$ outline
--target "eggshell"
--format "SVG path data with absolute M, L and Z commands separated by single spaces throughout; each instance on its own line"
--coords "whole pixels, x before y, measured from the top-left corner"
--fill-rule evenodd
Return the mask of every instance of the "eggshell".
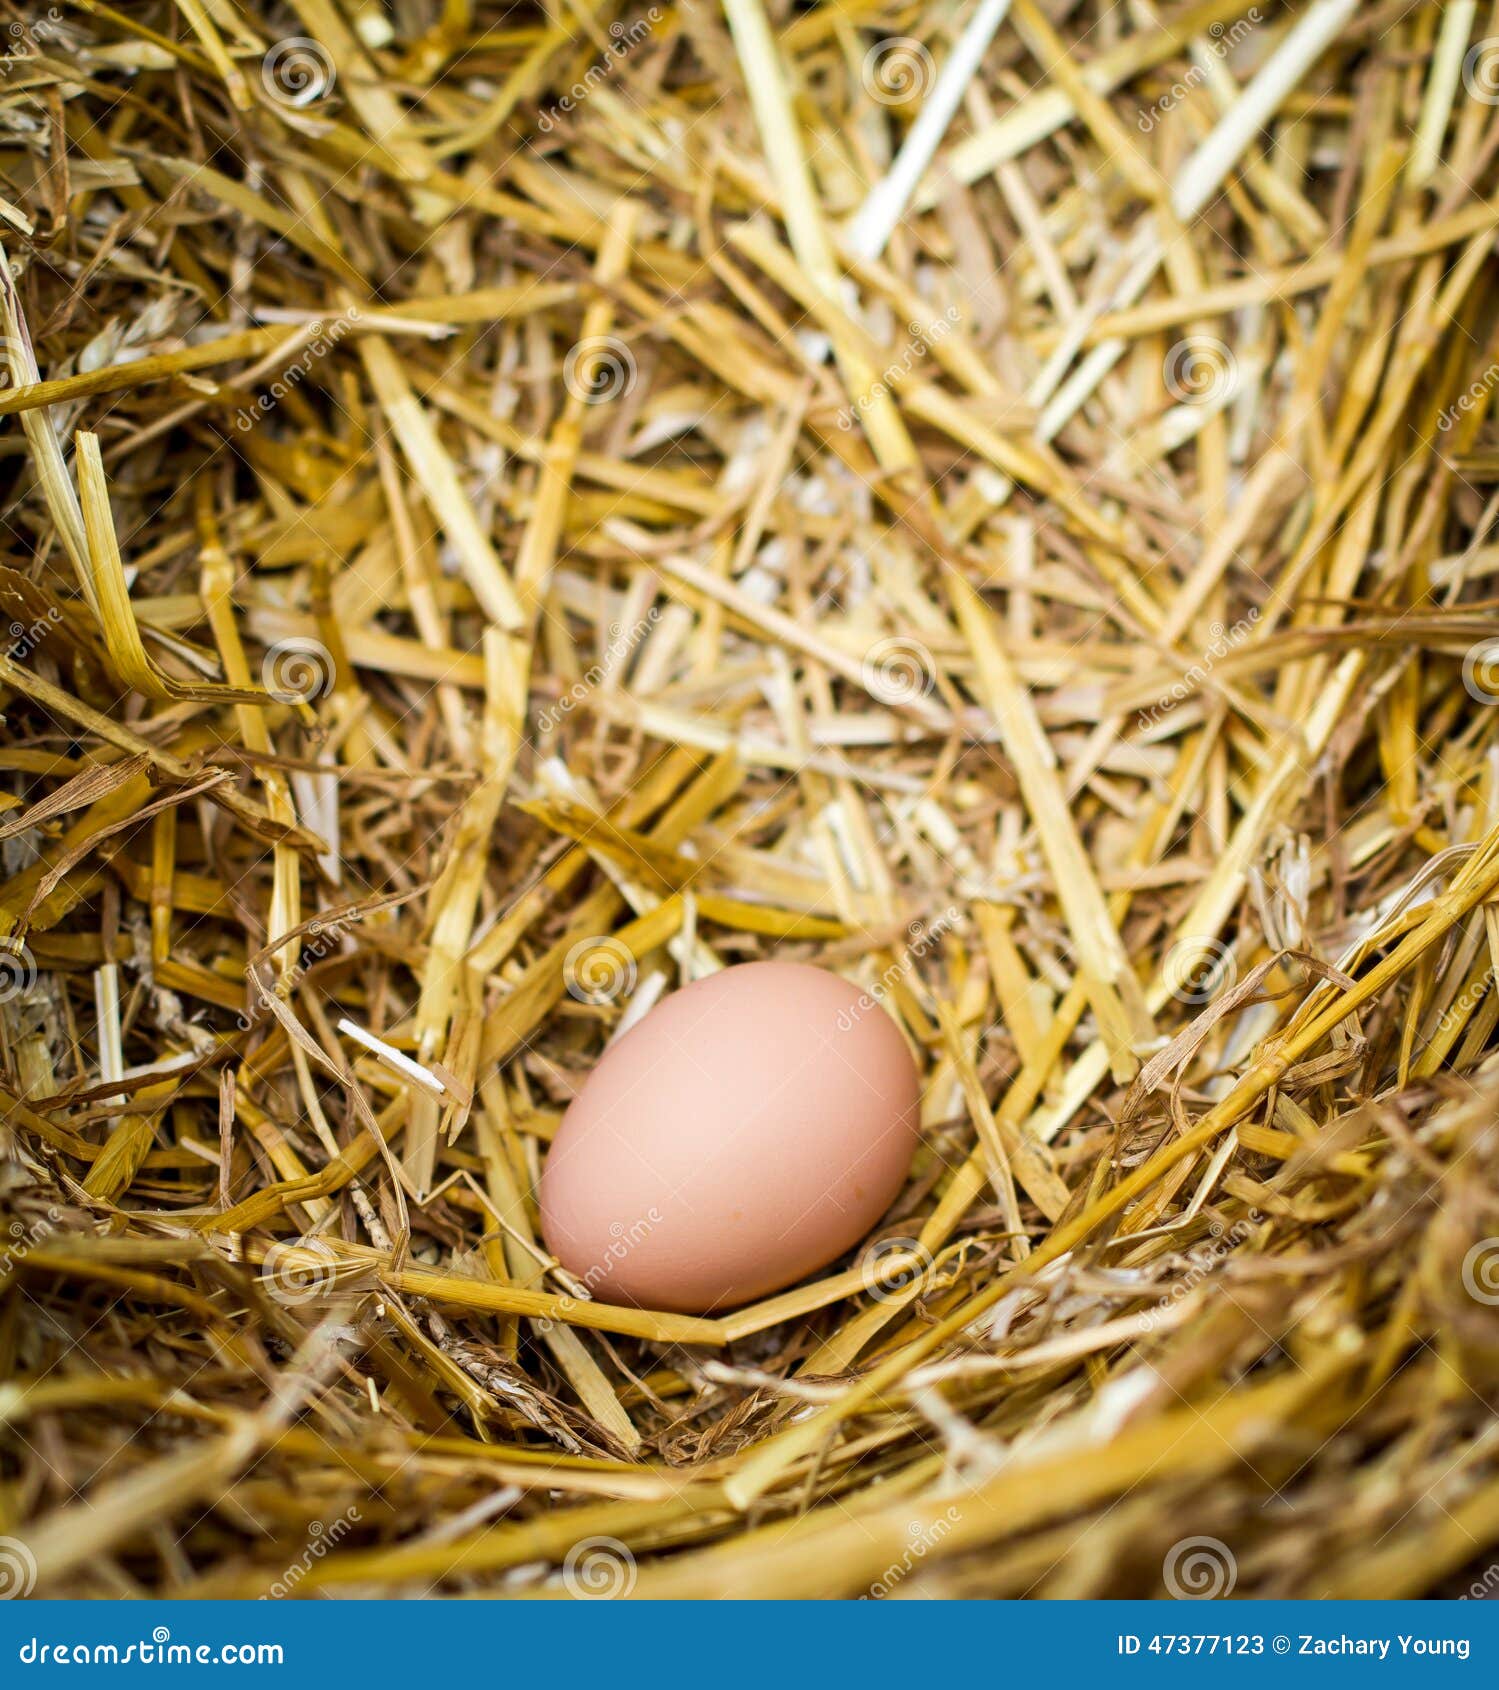
M 546 1160 L 539 1194 L 546 1245 L 596 1298 L 667 1310 L 705 1314 L 742 1304 L 792 1284 L 839 1257 L 868 1232 L 900 1190 L 918 1140 L 919 1086 L 915 1065 L 896 1024 L 871 996 L 834 974 L 811 966 L 773 961 L 733 966 L 673 993 L 608 1049 L 565 1114 Z

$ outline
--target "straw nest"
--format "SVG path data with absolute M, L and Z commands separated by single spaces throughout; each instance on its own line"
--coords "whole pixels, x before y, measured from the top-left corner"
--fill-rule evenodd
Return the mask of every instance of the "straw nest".
M 0 115 L 5 464 L 0 1056 L 0 1579 L 9 1594 L 1390 1595 L 1491 1585 L 1499 1523 L 1499 993 L 1499 620 L 1495 613 L 1499 12 L 1477 3 L 767 4 L 504 7 L 477 0 L 59 2 L 6 10 Z M 603 1306 L 538 1246 L 533 1193 L 562 1109 L 610 1038 L 684 978 L 772 952 L 843 970 L 895 1014 L 923 1064 L 923 1145 L 899 1202 L 857 1254 L 774 1301 L 710 1320 Z

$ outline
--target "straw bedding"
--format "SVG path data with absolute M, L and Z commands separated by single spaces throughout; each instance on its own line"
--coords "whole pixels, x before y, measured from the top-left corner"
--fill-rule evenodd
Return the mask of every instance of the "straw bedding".
M 1488 3 L 770 4 L 501 7 L 483 0 L 99 1 L 5 8 L 0 123 L 4 365 L 0 822 L 0 1579 L 7 1595 L 1394 1595 L 1491 1589 L 1499 1527 L 1499 994 L 1499 620 L 1495 614 L 1499 14 Z M 771 952 L 833 966 L 878 995 L 920 1054 L 924 1143 L 898 1204 L 856 1254 L 772 1302 L 709 1320 L 604 1306 L 537 1244 L 533 1191 L 563 1108 L 609 1039 L 685 978 Z

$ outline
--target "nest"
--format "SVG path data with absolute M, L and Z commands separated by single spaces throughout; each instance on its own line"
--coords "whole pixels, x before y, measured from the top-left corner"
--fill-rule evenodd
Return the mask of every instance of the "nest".
M 1495 613 L 1499 12 L 1470 2 L 828 4 L 503 7 L 476 0 L 296 0 L 291 6 L 61 3 L 7 9 L 0 115 L 3 479 L 0 800 L 0 1584 L 37 1595 L 1394 1596 L 1491 1588 L 1499 1526 L 1499 993 L 1499 619 Z M 771 953 L 830 966 L 881 997 L 921 1060 L 924 1140 L 898 1203 L 862 1247 L 805 1286 L 713 1319 L 608 1306 L 568 1280 L 537 1238 L 535 1188 L 561 1114 L 609 1040 L 683 980 Z

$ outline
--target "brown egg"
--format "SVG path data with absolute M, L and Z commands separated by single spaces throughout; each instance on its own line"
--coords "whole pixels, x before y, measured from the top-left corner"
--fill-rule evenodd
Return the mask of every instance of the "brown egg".
M 867 1233 L 901 1189 L 918 1139 L 919 1087 L 915 1064 L 895 1023 L 872 997 L 833 973 L 797 963 L 763 962 L 734 966 L 673 993 L 607 1051 L 566 1113 L 547 1157 L 539 1196 L 546 1245 L 595 1298 L 693 1314 L 720 1311 L 787 1287 L 837 1258 Z

